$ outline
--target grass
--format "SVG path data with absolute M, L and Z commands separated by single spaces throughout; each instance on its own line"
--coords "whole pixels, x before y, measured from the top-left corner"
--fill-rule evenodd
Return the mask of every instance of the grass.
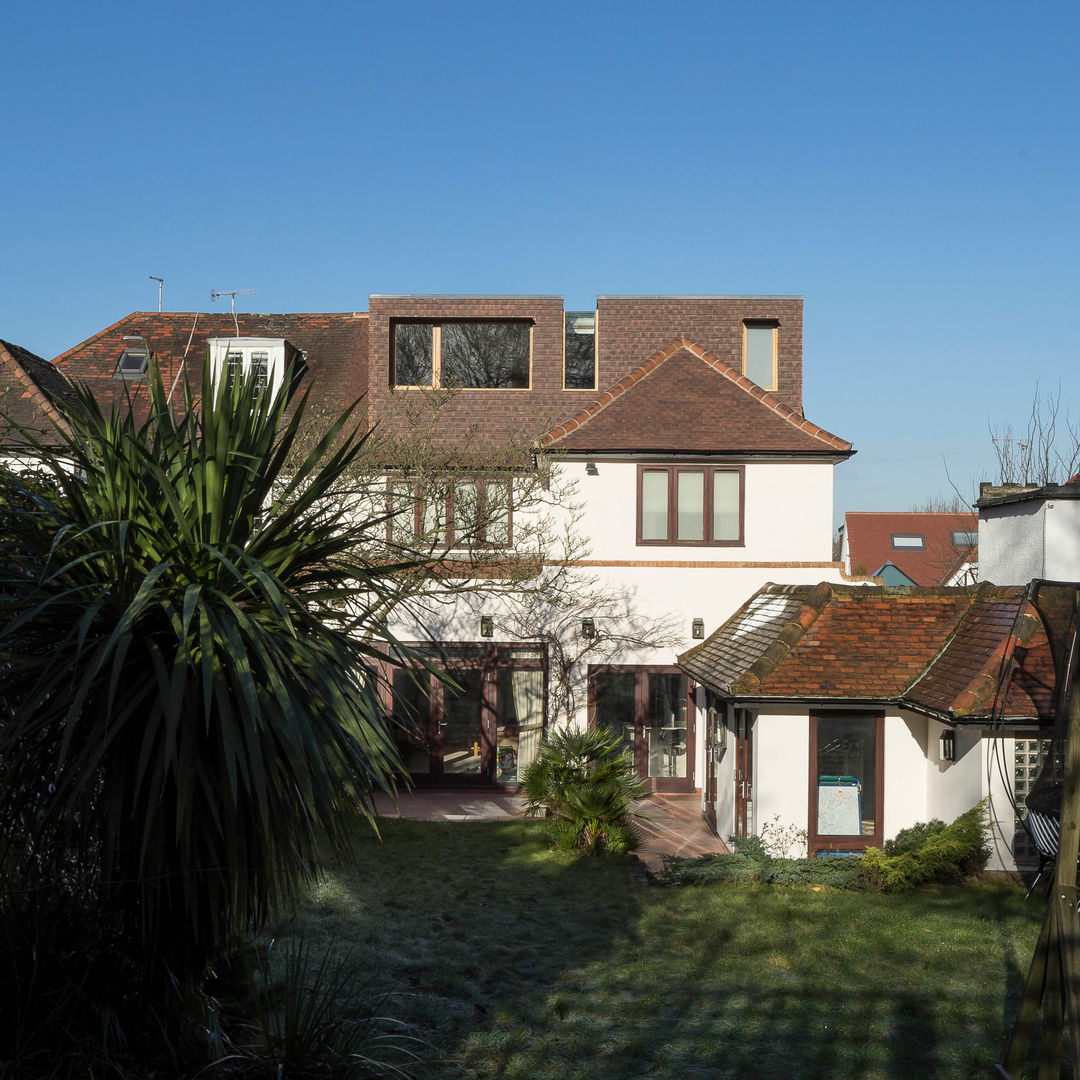
M 1005 884 L 935 887 L 900 896 L 795 888 L 645 885 L 626 859 L 577 860 L 547 851 L 533 822 L 449 824 L 393 820 L 383 823 L 382 842 L 361 832 L 354 862 L 333 866 L 294 918 L 314 946 L 333 938 L 352 947 L 370 983 L 398 991 L 386 1008 L 435 1048 L 432 1076 L 454 1078 L 631 1080 L 640 1077 L 958 1078 L 984 1075 L 1001 1056 L 1041 920 L 1041 905 L 1023 902 L 1022 889 Z

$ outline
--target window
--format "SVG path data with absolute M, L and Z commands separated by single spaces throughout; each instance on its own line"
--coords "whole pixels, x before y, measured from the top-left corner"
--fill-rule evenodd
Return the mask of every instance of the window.
M 978 546 L 978 531 L 952 531 L 952 543 L 954 547 L 961 549 Z
M 268 388 L 276 393 L 284 386 L 286 369 L 297 371 L 289 365 L 299 365 L 302 355 L 283 339 L 261 338 L 210 338 L 208 344 L 209 348 L 210 370 L 215 380 L 224 377 L 228 385 L 241 376 L 247 376 L 251 381 L 252 392 L 257 394 Z
M 810 851 L 849 850 L 881 845 L 883 833 L 883 736 L 884 720 L 882 714 L 855 712 L 834 712 L 810 715 L 810 784 L 809 797 Z
M 428 484 L 425 488 L 391 487 L 388 493 L 388 541 L 403 546 L 414 545 L 417 539 L 436 546 L 465 547 L 474 545 L 505 549 L 511 544 L 512 530 L 511 486 L 510 481 L 461 480 Z
M 528 389 L 530 381 L 531 325 L 524 321 L 475 321 L 397 322 L 391 325 L 393 352 L 393 384 L 397 386 L 498 389 Z
M 683 466 L 640 466 L 638 476 L 638 544 L 740 546 L 743 542 L 743 469 L 739 467 Z
M 893 549 L 907 550 L 925 550 L 925 540 L 923 535 L 919 534 L 892 534 L 891 541 Z
M 744 374 L 761 388 L 767 390 L 775 390 L 777 385 L 777 357 L 778 325 L 772 322 L 768 323 L 746 322 L 744 326 L 744 347 L 743 368 Z
M 146 372 L 148 368 L 148 354 L 145 350 L 125 348 L 122 352 L 113 377 L 125 379 L 132 379 L 141 378 Z
M 595 334 L 596 318 L 594 312 L 567 312 L 565 320 L 565 346 L 564 389 L 596 389 L 596 363 Z

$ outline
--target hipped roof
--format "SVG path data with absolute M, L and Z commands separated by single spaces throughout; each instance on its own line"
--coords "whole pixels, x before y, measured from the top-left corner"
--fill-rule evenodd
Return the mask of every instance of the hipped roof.
M 679 657 L 679 666 L 698 681 L 730 699 L 819 703 L 893 702 L 949 721 L 985 722 L 995 716 L 1017 721 L 1050 722 L 1053 714 L 1054 668 L 1042 623 L 1021 587 L 998 587 L 987 584 L 965 588 L 879 588 L 820 584 L 813 586 L 765 585 L 706 641 Z M 1001 687 L 1009 653 L 1014 657 L 1007 693 Z
M 10 446 L 18 446 L 28 436 L 48 442 L 56 435 L 56 427 L 66 428 L 63 411 L 77 403 L 76 392 L 62 372 L 48 361 L 20 346 L 0 340 L 0 442 Z

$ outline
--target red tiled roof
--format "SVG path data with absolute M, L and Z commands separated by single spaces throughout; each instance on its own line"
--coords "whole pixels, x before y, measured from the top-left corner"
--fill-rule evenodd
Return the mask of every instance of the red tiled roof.
M 978 532 L 978 518 L 974 513 L 936 512 L 849 512 L 844 516 L 851 572 L 877 573 L 888 562 L 892 563 L 917 585 L 930 586 L 944 583 L 966 562 L 977 562 L 977 547 L 956 547 L 952 541 L 952 532 Z M 900 534 L 924 536 L 924 549 L 893 548 L 892 536 Z
M 62 373 L 46 360 L 17 345 L 0 340 L 0 443 L 17 444 L 23 436 L 15 429 L 22 428 L 33 437 L 48 440 L 55 433 L 55 425 L 66 427 L 61 408 L 76 403 L 76 393 Z
M 549 431 L 542 441 L 561 450 L 586 451 L 620 450 L 631 446 L 636 450 L 704 452 L 808 452 L 850 455 L 851 444 L 818 426 L 709 352 L 682 335 L 617 382 L 580 413 Z
M 695 679 L 732 698 L 820 701 L 894 701 L 949 719 L 988 718 L 995 710 L 997 689 L 1017 615 L 1023 613 L 1005 714 L 1012 718 L 1047 719 L 1052 712 L 1053 669 L 1041 622 L 1024 599 L 1024 587 L 916 588 L 895 589 L 821 584 L 814 586 L 766 585 L 711 637 L 679 658 L 680 666 Z
M 129 396 L 137 410 L 147 402 L 147 385 L 144 380 L 127 381 L 113 377 L 122 351 L 132 343 L 124 343 L 125 335 L 144 337 L 168 387 L 180 372 L 186 371 L 196 396 L 201 396 L 203 370 L 210 338 L 235 336 L 250 337 L 284 338 L 307 355 L 308 372 L 303 385 L 313 378 L 311 406 L 337 412 L 367 391 L 367 317 L 365 313 L 236 314 L 236 324 L 229 313 L 135 312 L 55 358 L 54 362 L 71 380 L 86 384 L 106 410 L 124 404 Z

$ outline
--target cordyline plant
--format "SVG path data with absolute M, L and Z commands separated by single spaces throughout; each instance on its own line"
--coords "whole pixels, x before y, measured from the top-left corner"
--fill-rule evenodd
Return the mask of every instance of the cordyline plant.
M 354 405 L 298 461 L 294 449 L 304 422 L 306 396 L 289 416 L 284 393 L 259 392 L 250 379 L 220 380 L 212 400 L 173 416 L 159 375 L 151 381 L 149 418 L 139 422 L 128 408 L 106 416 L 87 391 L 52 448 L 33 441 L 16 468 L 0 468 L 0 867 L 5 884 L 0 906 L 34 905 L 46 891 L 78 890 L 108 916 L 152 982 L 190 986 L 237 930 L 260 925 L 313 869 L 319 841 L 343 850 L 373 788 L 393 786 L 401 766 L 373 683 L 375 657 L 398 650 L 376 613 L 393 607 L 397 576 L 417 567 L 363 556 L 385 532 L 385 516 L 352 512 L 340 498 L 340 481 L 363 450 L 366 435 L 352 429 Z

